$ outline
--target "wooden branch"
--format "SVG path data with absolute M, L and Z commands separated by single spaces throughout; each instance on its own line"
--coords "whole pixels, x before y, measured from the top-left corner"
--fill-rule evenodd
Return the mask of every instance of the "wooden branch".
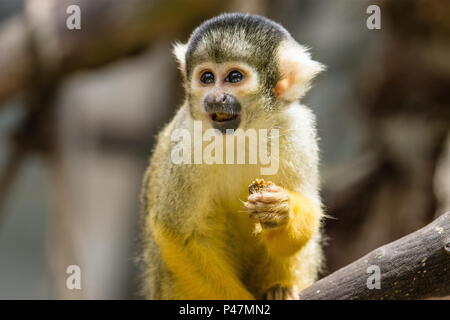
M 422 299 L 436 297 L 450 296 L 450 212 L 447 212 L 425 227 L 398 240 L 381 247 L 343 268 L 320 280 L 302 292 L 299 298 L 304 300 L 323 299 Z M 367 282 L 372 273 L 368 273 L 367 268 L 372 265 L 379 266 L 381 273 L 381 289 L 368 289 Z
M 184 42 L 193 27 L 207 17 L 223 12 L 227 2 L 216 0 L 207 1 L 199 0 L 175 0 L 171 1 L 157 0 L 94 0 L 27 0 L 23 14 L 12 19 L 0 27 L 0 101 L 18 93 L 30 81 L 29 77 L 35 62 L 32 55 L 37 55 L 44 71 L 60 76 L 85 68 L 97 67 L 140 50 L 145 49 L 151 42 L 166 36 L 175 40 L 182 34 L 184 39 L 177 39 Z M 81 30 L 69 30 L 66 25 L 66 20 L 69 16 L 66 11 L 70 5 L 79 5 L 81 12 Z M 30 47 L 38 52 L 30 53 Z

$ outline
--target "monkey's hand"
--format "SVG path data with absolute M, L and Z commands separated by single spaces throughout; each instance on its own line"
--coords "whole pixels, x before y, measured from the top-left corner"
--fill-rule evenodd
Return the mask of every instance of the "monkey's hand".
M 244 205 L 249 212 L 251 218 L 257 223 L 261 223 L 261 239 L 266 245 L 270 254 L 279 257 L 288 257 L 296 253 L 303 248 L 306 243 L 319 231 L 322 212 L 320 205 L 309 199 L 297 192 L 285 189 L 271 182 L 267 182 L 261 179 L 258 179 L 249 186 L 250 195 Z
M 262 229 L 270 229 L 280 227 L 286 225 L 289 219 L 289 194 L 282 188 L 272 183 L 271 183 L 261 191 L 250 194 L 247 200 L 244 204 L 246 208 L 249 212 L 251 217 L 255 222 L 260 222 Z

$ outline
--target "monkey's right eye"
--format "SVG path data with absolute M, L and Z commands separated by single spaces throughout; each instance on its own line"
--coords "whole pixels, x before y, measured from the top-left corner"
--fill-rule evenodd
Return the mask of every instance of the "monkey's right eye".
M 211 72 L 207 71 L 202 74 L 200 78 L 200 81 L 205 84 L 209 84 L 214 83 L 214 74 Z

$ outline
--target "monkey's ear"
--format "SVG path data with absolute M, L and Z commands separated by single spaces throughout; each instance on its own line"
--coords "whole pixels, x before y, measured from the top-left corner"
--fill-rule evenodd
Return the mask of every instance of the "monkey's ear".
M 278 52 L 279 62 L 279 66 L 281 74 L 281 80 L 278 81 L 274 89 L 275 93 L 280 99 L 291 102 L 299 99 L 304 96 L 306 92 L 310 89 L 312 79 L 319 73 L 325 69 L 325 66 L 311 59 L 310 55 L 305 48 L 297 44 L 286 43 L 281 45 Z
M 186 73 L 186 60 L 187 44 L 179 43 L 181 42 L 176 42 L 173 46 L 173 53 L 175 57 L 178 64 L 178 66 L 183 75 L 184 77 Z

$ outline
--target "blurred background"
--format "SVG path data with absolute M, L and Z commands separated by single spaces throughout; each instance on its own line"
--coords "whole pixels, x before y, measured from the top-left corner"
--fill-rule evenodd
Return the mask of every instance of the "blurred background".
M 375 248 L 420 228 L 450 208 L 450 2 L 445 0 L 389 0 L 380 1 L 340 0 L 264 0 L 230 1 L 170 0 L 0 0 L 0 299 L 110 299 L 137 298 L 138 268 L 134 262 L 138 254 L 139 196 L 141 181 L 156 134 L 170 118 L 183 100 L 183 91 L 170 47 L 175 40 L 186 41 L 196 25 L 219 13 L 236 11 L 262 14 L 284 25 L 300 43 L 310 47 L 314 58 L 328 66 L 304 101 L 317 114 L 322 156 L 323 197 L 329 218 L 326 223 L 326 274 L 344 266 Z M 66 29 L 67 7 L 74 4 L 81 8 L 81 30 Z M 67 290 L 68 265 L 81 266 L 82 290 Z M 381 30 L 369 30 L 366 25 L 369 15 L 366 10 L 371 3 L 381 6 Z

